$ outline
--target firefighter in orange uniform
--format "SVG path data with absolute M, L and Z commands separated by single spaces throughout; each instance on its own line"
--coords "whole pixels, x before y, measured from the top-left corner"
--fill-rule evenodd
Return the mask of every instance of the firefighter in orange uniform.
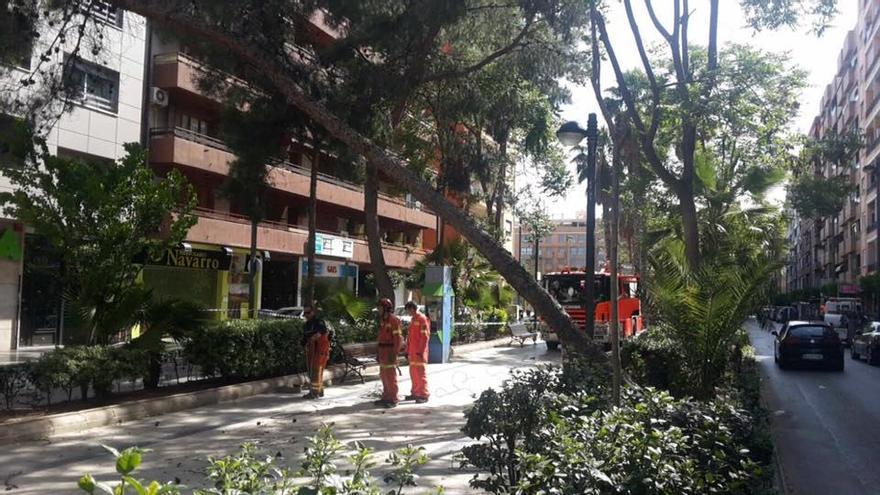
M 380 376 L 383 386 L 382 399 L 373 404 L 389 408 L 396 407 L 398 402 L 398 388 L 396 370 L 398 353 L 401 347 L 402 342 L 401 321 L 393 312 L 393 304 L 388 298 L 381 298 L 378 303 L 379 317 L 379 332 L 377 342 L 377 357 L 380 367 Z
M 306 350 L 306 356 L 310 379 L 310 391 L 303 397 L 307 399 L 318 399 L 324 395 L 323 388 L 323 372 L 329 359 L 330 342 L 328 329 L 323 320 L 317 316 L 317 307 L 314 303 L 304 307 L 303 315 L 306 319 L 303 332 L 302 343 Z
M 429 395 L 427 384 L 426 367 L 428 359 L 428 345 L 430 333 L 430 323 L 427 317 L 418 311 L 418 306 L 411 301 L 406 303 L 405 308 L 411 319 L 408 329 L 407 344 L 407 353 L 412 387 L 410 395 L 406 396 L 404 400 L 413 400 L 417 403 L 424 403 L 428 401 Z

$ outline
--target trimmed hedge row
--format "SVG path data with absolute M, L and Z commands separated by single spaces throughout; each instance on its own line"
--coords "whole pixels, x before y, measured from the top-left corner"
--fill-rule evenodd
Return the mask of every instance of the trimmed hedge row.
M 281 375 L 303 371 L 306 367 L 304 351 L 301 345 L 303 322 L 297 319 L 285 319 L 283 320 L 228 320 L 215 325 L 208 326 L 197 332 L 184 342 L 184 356 L 192 364 L 199 366 L 204 374 L 209 376 L 218 375 L 225 378 L 256 378 Z

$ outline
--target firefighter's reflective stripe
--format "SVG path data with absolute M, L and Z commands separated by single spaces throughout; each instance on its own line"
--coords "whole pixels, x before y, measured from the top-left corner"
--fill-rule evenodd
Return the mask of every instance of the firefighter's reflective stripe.
M 395 364 L 382 364 L 381 363 L 380 368 L 384 369 L 395 368 L 398 366 Z

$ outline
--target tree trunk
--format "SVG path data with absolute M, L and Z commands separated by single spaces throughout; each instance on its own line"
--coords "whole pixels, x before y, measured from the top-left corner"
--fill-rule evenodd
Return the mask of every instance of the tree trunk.
M 683 237 L 685 248 L 685 255 L 691 270 L 695 269 L 699 266 L 700 258 L 698 219 L 692 184 L 682 183 L 677 192 L 680 205 Z
M 381 241 L 381 235 L 378 217 L 378 172 L 375 166 L 368 164 L 366 171 L 366 177 L 364 191 L 364 198 L 365 228 L 367 236 L 369 253 L 375 281 L 380 298 L 388 298 L 395 304 L 394 288 L 386 268 Z
M 256 268 L 257 264 L 256 259 L 257 249 L 258 219 L 255 217 L 251 217 L 251 226 L 250 247 L 249 274 L 248 281 L 249 289 L 248 298 L 249 306 L 248 310 L 249 312 L 248 316 L 256 317 Z
M 317 183 L 318 175 L 318 167 L 320 159 L 320 148 L 316 139 L 315 141 L 313 157 L 311 165 L 309 189 L 308 218 L 307 262 L 308 268 L 305 291 L 306 299 L 302 305 L 310 305 L 314 303 L 315 293 L 315 270 L 316 234 Z
M 497 230 L 499 238 L 504 240 L 503 218 L 504 206 L 504 198 L 506 193 L 508 160 L 507 151 L 507 137 L 505 135 L 499 144 L 500 148 L 501 162 L 499 172 L 498 181 L 495 190 L 495 198 L 494 225 Z
M 598 361 L 606 360 L 604 353 L 581 333 L 562 308 L 506 250 L 501 244 L 479 226 L 475 221 L 440 194 L 408 167 L 407 163 L 362 135 L 318 102 L 303 93 L 296 81 L 286 74 L 281 66 L 236 38 L 204 24 L 192 16 L 167 12 L 151 3 L 137 0 L 110 0 L 113 4 L 169 27 L 201 39 L 229 52 L 230 56 L 249 64 L 253 70 L 274 85 L 290 104 L 325 130 L 328 134 L 349 147 L 351 151 L 362 156 L 420 201 L 432 209 L 470 242 L 505 279 L 510 285 L 522 295 L 555 331 L 571 351 L 580 353 Z

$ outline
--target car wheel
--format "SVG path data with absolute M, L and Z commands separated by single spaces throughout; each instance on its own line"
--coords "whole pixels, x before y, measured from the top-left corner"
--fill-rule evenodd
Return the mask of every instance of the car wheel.
M 841 355 L 841 359 L 833 364 L 832 369 L 834 371 L 840 372 L 844 371 L 844 360 L 842 356 Z
M 548 351 L 554 351 L 558 350 L 559 346 L 559 342 L 555 342 L 547 341 L 546 343 Z
M 859 355 L 856 351 L 854 345 L 851 345 L 850 350 L 851 348 L 851 358 L 854 360 L 858 360 L 860 356 Z
M 877 352 L 876 353 L 877 349 L 869 346 L 866 350 L 866 359 L 869 365 L 880 365 L 880 356 Z

